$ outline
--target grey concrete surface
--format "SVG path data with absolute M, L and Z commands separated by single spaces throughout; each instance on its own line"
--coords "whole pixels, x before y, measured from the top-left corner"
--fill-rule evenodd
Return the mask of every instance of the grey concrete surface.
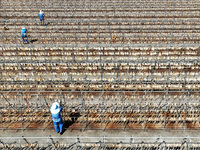
M 21 142 L 23 143 L 26 141 L 21 137 L 23 137 L 28 140 L 27 141 L 31 142 L 37 141 L 40 143 L 46 144 L 47 142 L 51 141 L 50 139 L 51 137 L 54 141 L 58 141 L 61 143 L 72 143 L 77 141 L 77 137 L 79 138 L 80 142 L 95 142 L 104 141 L 104 137 L 106 137 L 105 141 L 109 143 L 110 142 L 130 142 L 130 138 L 132 137 L 135 143 L 136 142 L 154 142 L 159 139 L 160 139 L 167 142 L 178 142 L 183 141 L 184 137 L 185 138 L 189 141 L 194 142 L 199 142 L 200 140 L 200 131 L 198 130 L 185 130 L 187 131 L 181 130 L 132 130 L 126 131 L 118 130 L 100 131 L 102 130 L 96 131 L 97 130 L 75 131 L 67 130 L 61 135 L 57 133 L 53 130 L 44 130 L 46 131 L 34 130 L 17 131 L 15 130 L 7 130 L 5 131 L 0 131 L 0 139 L 3 141 L 17 141 L 18 143 L 20 136 L 21 138 Z

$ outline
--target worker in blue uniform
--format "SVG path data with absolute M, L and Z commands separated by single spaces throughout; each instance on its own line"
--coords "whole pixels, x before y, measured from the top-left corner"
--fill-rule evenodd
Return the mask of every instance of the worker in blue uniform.
M 60 106 L 60 103 L 56 101 L 52 104 L 52 105 L 50 109 L 52 115 L 52 119 L 54 124 L 55 131 L 58 133 L 62 134 L 63 128 L 63 121 L 61 116 L 62 106 Z
M 40 22 L 42 26 L 42 22 L 44 26 L 44 14 L 42 10 L 41 9 L 39 14 L 38 14 L 40 18 Z
M 23 41 L 23 45 L 25 41 L 26 38 L 26 43 L 28 43 L 27 36 L 27 30 L 24 26 L 21 30 L 21 36 Z

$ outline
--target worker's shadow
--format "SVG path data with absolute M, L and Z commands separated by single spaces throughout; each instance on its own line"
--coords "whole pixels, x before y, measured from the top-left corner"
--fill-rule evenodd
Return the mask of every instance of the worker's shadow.
M 71 120 L 68 120 L 64 121 L 63 128 L 64 129 L 63 132 L 64 133 L 72 124 L 76 122 L 76 120 L 80 117 L 80 113 L 72 113 L 69 115 L 71 118 Z
M 35 43 L 33 42 L 39 41 L 37 39 L 33 39 L 29 42 L 31 43 Z

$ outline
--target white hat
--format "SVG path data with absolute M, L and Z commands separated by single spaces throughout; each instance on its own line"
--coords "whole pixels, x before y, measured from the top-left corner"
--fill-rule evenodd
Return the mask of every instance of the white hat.
M 22 27 L 22 29 L 27 29 L 24 27 Z
M 59 103 L 58 102 L 54 102 L 51 107 L 50 110 L 52 114 L 56 114 L 59 113 L 60 109 L 59 108 Z
M 40 9 L 40 13 L 43 13 L 42 9 L 41 11 Z

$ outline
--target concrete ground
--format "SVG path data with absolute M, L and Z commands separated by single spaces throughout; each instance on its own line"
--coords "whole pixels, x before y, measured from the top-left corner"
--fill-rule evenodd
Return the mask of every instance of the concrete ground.
M 1 130 L 0 133 L 0 137 L 1 141 L 8 142 L 15 142 L 13 141 L 24 143 L 30 142 L 31 143 L 35 141 L 45 144 L 58 141 L 60 143 L 74 143 L 80 140 L 80 142 L 95 142 L 95 143 L 100 141 L 102 142 L 104 141 L 109 143 L 116 142 L 121 142 L 119 141 L 130 143 L 131 138 L 132 136 L 132 142 L 143 142 L 141 141 L 148 142 L 163 141 L 172 143 L 176 142 L 180 142 L 184 140 L 184 138 L 188 138 L 185 140 L 192 142 L 199 142 L 200 138 L 200 131 L 198 130 L 185 130 L 187 131 L 181 130 L 129 130 L 125 131 L 121 130 L 111 130 L 105 131 L 97 130 L 99 131 L 93 130 L 88 130 L 84 131 L 76 130 L 70 131 L 72 130 L 67 130 L 61 135 L 57 133 L 53 130 L 44 130 L 46 131 L 38 130 L 5 130 Z M 79 139 L 76 138 L 78 137 Z

